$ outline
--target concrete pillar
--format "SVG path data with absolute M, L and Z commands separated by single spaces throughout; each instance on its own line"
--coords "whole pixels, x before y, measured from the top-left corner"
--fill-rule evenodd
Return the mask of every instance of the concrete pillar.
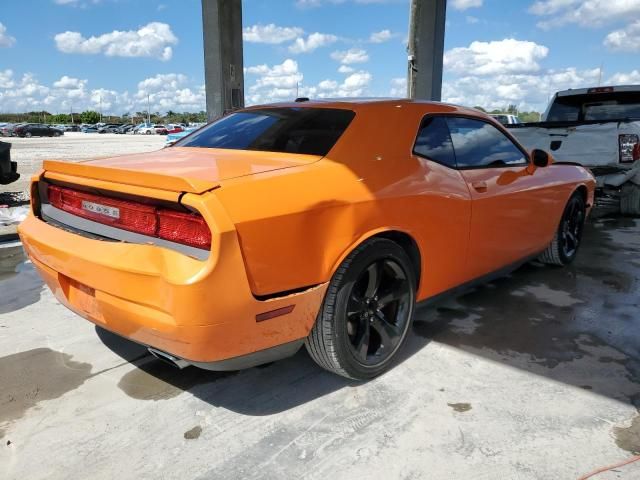
M 408 52 L 408 97 L 413 98 L 440 101 L 441 99 L 446 10 L 446 0 L 411 0 Z
M 242 37 L 242 5 L 241 0 L 202 0 L 203 35 L 204 45 L 205 79 L 207 115 L 210 121 L 221 116 L 225 113 L 244 106 L 243 42 Z

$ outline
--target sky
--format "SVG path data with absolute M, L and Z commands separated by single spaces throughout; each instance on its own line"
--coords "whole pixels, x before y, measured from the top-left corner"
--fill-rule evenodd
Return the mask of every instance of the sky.
M 153 111 L 199 111 L 205 109 L 201 0 L 24 0 L 4 1 L 0 13 L 0 113 L 42 110 L 57 114 L 102 108 L 103 113 L 114 115 L 146 110 L 148 97 Z M 640 83 L 640 0 L 448 0 L 447 5 L 443 92 L 443 101 L 495 110 L 514 103 L 521 110 L 544 110 L 551 94 L 561 89 L 613 84 Z M 355 96 L 403 97 L 406 93 L 407 43 L 409 0 L 243 0 L 243 30 L 246 104 L 255 104 L 293 99 L 297 95 L 315 98 Z

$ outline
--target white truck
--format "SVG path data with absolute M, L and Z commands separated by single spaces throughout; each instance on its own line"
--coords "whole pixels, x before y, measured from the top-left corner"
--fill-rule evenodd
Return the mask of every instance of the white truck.
M 625 215 L 640 216 L 640 85 L 572 89 L 556 92 L 540 122 L 507 125 L 513 135 L 528 149 L 541 149 L 551 152 L 556 162 L 579 164 L 590 169 L 597 180 L 596 205 L 608 211 L 618 211 Z
M 512 114 L 504 113 L 493 113 L 489 115 L 504 125 L 508 125 L 519 124 L 521 123 L 518 117 L 518 116 Z

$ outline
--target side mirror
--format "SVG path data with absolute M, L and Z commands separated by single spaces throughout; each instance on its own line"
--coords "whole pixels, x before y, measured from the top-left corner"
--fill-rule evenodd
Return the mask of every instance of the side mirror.
M 531 153 L 531 158 L 534 166 L 539 168 L 543 168 L 547 166 L 551 163 L 552 159 L 550 154 L 543 150 L 539 149 L 534 149 Z

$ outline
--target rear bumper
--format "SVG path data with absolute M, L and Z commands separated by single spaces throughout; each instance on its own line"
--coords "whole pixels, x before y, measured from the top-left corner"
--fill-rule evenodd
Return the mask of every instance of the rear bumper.
M 276 351 L 288 351 L 283 345 L 298 343 L 307 336 L 314 323 L 326 289 L 325 284 L 294 294 L 262 301 L 256 299 L 250 291 L 243 260 L 234 230 L 221 231 L 215 241 L 217 250 L 204 262 L 162 247 L 90 239 L 62 230 L 31 215 L 19 226 L 19 233 L 26 251 L 35 266 L 60 302 L 81 316 L 110 331 L 147 346 L 152 347 L 204 368 L 225 369 L 230 365 L 251 366 L 260 355 L 251 355 L 280 346 Z M 257 321 L 257 315 L 286 307 L 294 304 L 292 312 L 264 321 Z M 216 363 L 250 355 L 249 362 Z M 272 359 L 267 352 L 266 361 Z

